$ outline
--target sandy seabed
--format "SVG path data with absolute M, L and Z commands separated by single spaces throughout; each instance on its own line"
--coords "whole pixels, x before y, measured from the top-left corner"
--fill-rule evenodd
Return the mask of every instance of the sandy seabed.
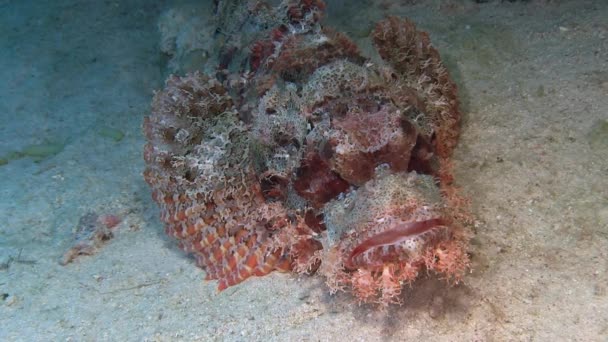
M 329 295 L 320 278 L 277 274 L 251 280 L 218 294 L 214 282 L 203 282 L 204 274 L 164 233 L 143 176 L 141 121 L 148 110 L 153 90 L 162 86 L 166 66 L 160 55 L 156 22 L 163 11 L 179 3 L 164 1 L 0 1 L 0 159 L 0 205 L 0 341 L 253 341 L 257 340 L 336 341 L 604 341 L 608 339 L 608 20 L 608 1 L 548 1 L 476 3 L 472 1 L 373 1 L 365 2 L 329 1 L 328 22 L 356 40 L 361 46 L 371 48 L 365 37 L 375 22 L 389 14 L 409 17 L 431 36 L 459 87 L 464 115 L 463 132 L 455 157 L 456 181 L 470 198 L 477 221 L 471 248 L 473 264 L 464 284 L 452 288 L 431 276 L 418 281 L 407 291 L 405 304 L 383 311 L 369 305 L 360 305 L 348 294 Z M 123 221 L 113 229 L 114 235 L 94 256 L 81 256 L 64 267 L 58 262 L 74 242 L 72 235 L 82 217 L 90 213 L 118 215 Z

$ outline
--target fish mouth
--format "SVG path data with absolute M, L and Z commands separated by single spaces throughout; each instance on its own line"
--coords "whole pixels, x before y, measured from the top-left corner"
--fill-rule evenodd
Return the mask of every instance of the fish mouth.
M 345 264 L 346 267 L 350 269 L 356 269 L 359 265 L 355 262 L 355 258 L 374 248 L 399 244 L 409 239 L 417 238 L 432 232 L 438 228 L 443 227 L 447 227 L 447 222 L 442 218 L 434 218 L 426 220 L 416 221 L 398 224 L 391 228 L 380 233 L 374 235 L 366 239 L 355 247 L 350 254 Z

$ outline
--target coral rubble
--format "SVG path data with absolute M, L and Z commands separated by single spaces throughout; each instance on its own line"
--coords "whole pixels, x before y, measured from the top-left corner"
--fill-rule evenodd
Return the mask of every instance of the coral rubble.
M 425 269 L 458 283 L 468 266 L 466 216 L 461 199 L 452 184 L 450 157 L 458 139 L 460 116 L 455 86 L 426 33 L 418 31 L 412 22 L 394 17 L 379 22 L 371 35 L 383 62 L 374 63 L 362 56 L 349 37 L 318 24 L 325 5 L 319 0 L 286 1 L 276 8 L 258 5 L 256 13 L 271 13 L 267 29 L 260 28 L 241 59 L 232 47 L 224 49 L 220 70 L 214 78 L 197 72 L 182 77 L 172 76 L 154 98 L 151 115 L 145 119 L 145 179 L 152 189 L 168 234 L 178 239 L 182 248 L 195 256 L 198 265 L 205 269 L 208 279 L 216 279 L 220 290 L 274 270 L 313 273 L 323 274 L 331 291 L 350 290 L 361 302 L 399 303 L 402 286 L 413 281 Z
M 120 217 L 110 214 L 99 215 L 93 212 L 89 212 L 81 217 L 74 233 L 73 240 L 73 245 L 63 256 L 59 263 L 64 266 L 72 262 L 81 255 L 94 255 L 106 242 L 114 237 L 113 229 L 122 221 Z

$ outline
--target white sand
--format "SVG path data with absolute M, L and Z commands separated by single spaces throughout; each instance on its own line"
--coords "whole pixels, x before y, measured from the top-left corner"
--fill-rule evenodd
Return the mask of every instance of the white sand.
M 156 20 L 167 6 L 141 0 L 107 1 L 21 1 L 0 0 L 0 156 L 45 141 L 66 144 L 61 153 L 36 163 L 25 157 L 0 166 L 0 341 L 189 341 L 193 340 L 418 341 L 541 341 L 560 340 L 599 341 L 608 340 L 608 91 L 608 1 L 543 1 L 478 4 L 466 0 L 456 1 L 377 1 L 369 9 L 346 1 L 352 12 L 330 6 L 331 22 L 359 39 L 385 14 L 407 15 L 429 32 L 460 87 L 465 117 L 461 142 L 456 153 L 457 181 L 471 197 L 478 222 L 472 246 L 473 268 L 464 285 L 451 288 L 434 279 L 422 279 L 408 292 L 406 305 L 381 312 L 370 306 L 360 306 L 347 294 L 329 296 L 320 279 L 279 274 L 251 280 L 218 294 L 201 271 L 163 234 L 156 207 L 141 176 L 143 139 L 140 126 L 154 89 L 161 86 L 163 69 L 159 56 Z M 80 217 L 89 212 L 120 214 L 124 219 L 113 238 L 95 256 L 84 256 L 64 267 L 57 262 L 72 243 L 71 235 Z M 117 142 L 99 133 L 100 126 L 120 129 L 126 136 Z

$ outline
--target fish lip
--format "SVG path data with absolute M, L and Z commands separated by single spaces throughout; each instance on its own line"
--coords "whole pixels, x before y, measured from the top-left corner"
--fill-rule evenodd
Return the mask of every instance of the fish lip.
M 449 226 L 446 220 L 440 217 L 425 220 L 402 223 L 395 225 L 389 229 L 373 235 L 365 239 L 354 248 L 349 255 L 345 263 L 345 266 L 350 269 L 356 269 L 362 265 L 357 265 L 354 261 L 355 258 L 369 250 L 378 247 L 396 244 L 410 238 L 424 234 L 440 226 Z

